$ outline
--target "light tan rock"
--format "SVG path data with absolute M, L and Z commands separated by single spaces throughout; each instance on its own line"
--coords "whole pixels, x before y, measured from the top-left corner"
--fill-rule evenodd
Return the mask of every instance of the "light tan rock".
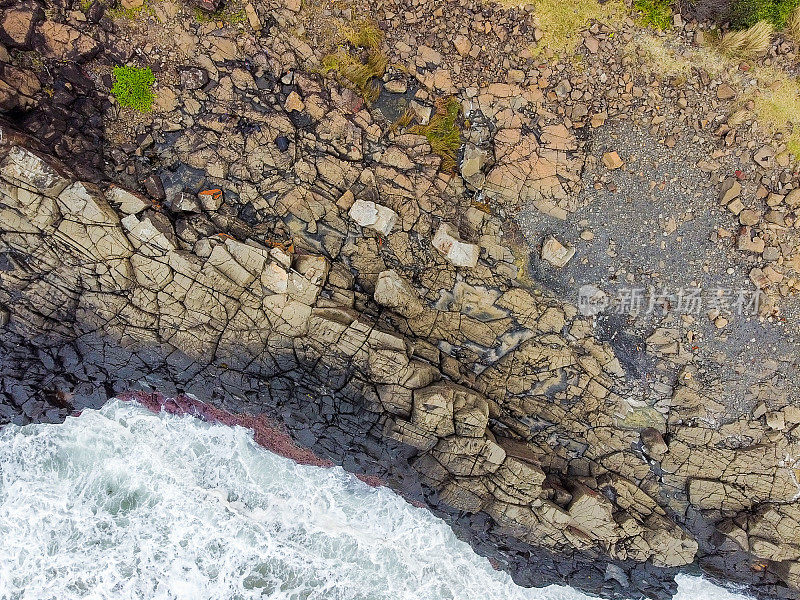
M 603 155 L 602 160 L 604 166 L 610 170 L 615 170 L 620 168 L 624 166 L 624 161 L 620 157 L 616 151 L 612 152 L 608 152 Z
M 0 164 L 0 172 L 6 181 L 24 188 L 29 191 L 43 194 L 48 196 L 55 197 L 70 184 L 69 180 L 40 156 L 20 146 L 13 146 Z
M 720 191 L 720 204 L 727 206 L 730 203 L 741 195 L 742 187 L 740 183 L 735 178 L 731 177 L 725 180 L 721 186 Z
M 576 484 L 572 492 L 572 500 L 568 509 L 571 525 L 580 530 L 594 539 L 609 543 L 614 543 L 619 539 L 621 534 L 613 518 L 613 506 L 609 500 L 595 491 L 581 484 Z
M 349 215 L 359 226 L 372 228 L 385 236 L 391 232 L 399 216 L 393 210 L 389 208 L 371 201 L 360 199 L 356 199 L 349 211 Z
M 150 205 L 145 199 L 138 195 L 130 192 L 118 186 L 112 185 L 106 190 L 105 195 L 108 201 L 119 208 L 121 212 L 127 215 L 140 213 Z
M 454 391 L 448 384 L 436 384 L 424 388 L 415 390 L 413 394 L 413 406 L 411 416 L 411 422 L 417 426 L 440 437 L 449 436 L 455 434 L 454 418 Z
M 455 266 L 473 268 L 477 265 L 480 249 L 477 245 L 466 243 L 461 241 L 455 228 L 451 225 L 443 222 L 439 227 L 434 237 L 433 242 L 434 247 L 442 253 L 449 262 Z
M 440 440 L 432 451 L 432 455 L 452 474 L 456 476 L 469 477 L 484 475 L 495 472 L 506 458 L 505 451 L 496 443 L 485 438 L 465 438 L 457 436 L 451 436 Z
M 288 111 L 302 111 L 305 109 L 305 105 L 299 94 L 295 91 L 291 91 L 288 96 L 283 107 Z
M 569 247 L 565 246 L 554 237 L 550 235 L 543 243 L 541 254 L 541 258 L 557 268 L 564 268 L 574 255 L 576 251 L 574 247 Z
M 387 307 L 408 318 L 412 318 L 422 313 L 424 309 L 418 293 L 411 285 L 394 270 L 389 270 L 380 272 L 375 286 L 374 299 L 380 305 Z

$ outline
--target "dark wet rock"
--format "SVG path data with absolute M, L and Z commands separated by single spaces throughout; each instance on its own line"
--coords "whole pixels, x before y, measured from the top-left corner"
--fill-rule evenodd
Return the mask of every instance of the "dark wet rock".
M 203 88 L 209 81 L 208 72 L 204 69 L 197 67 L 188 67 L 180 70 L 180 79 L 181 87 L 187 90 L 194 90 Z
M 162 181 L 159 175 L 155 174 L 151 174 L 144 180 L 143 185 L 149 196 L 157 200 L 164 200 L 166 196 Z

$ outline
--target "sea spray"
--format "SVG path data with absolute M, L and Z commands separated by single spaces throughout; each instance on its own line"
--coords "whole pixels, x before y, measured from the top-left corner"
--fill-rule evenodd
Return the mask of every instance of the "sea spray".
M 493 599 L 582 600 L 588 597 L 568 587 L 521 588 L 458 540 L 445 524 L 425 510 L 412 506 L 387 489 L 370 487 L 340 469 L 300 465 L 257 446 L 250 430 L 206 423 L 192 417 L 150 412 L 133 402 L 112 401 L 98 411 L 88 411 L 61 424 L 5 428 L 0 435 L 0 600 L 132 599 L 169 599 L 402 600 Z M 683 578 L 681 590 L 713 590 L 719 600 L 741 600 L 697 578 Z

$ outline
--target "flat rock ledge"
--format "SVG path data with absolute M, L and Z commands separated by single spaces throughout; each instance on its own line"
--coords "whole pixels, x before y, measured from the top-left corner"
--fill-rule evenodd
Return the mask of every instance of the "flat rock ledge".
M 609 345 L 597 341 L 572 307 L 559 307 L 519 287 L 496 291 L 456 282 L 451 303 L 471 307 L 475 330 L 524 322 L 526 334 L 498 360 L 477 374 L 459 366 L 458 360 L 412 332 L 444 313 L 422 302 L 396 273 L 382 271 L 376 295 L 400 313 L 387 316 L 356 308 L 352 271 L 327 256 L 219 233 L 199 237 L 190 252 L 178 244 L 172 221 L 146 215 L 131 193 L 78 180 L 64 165 L 34 150 L 26 138 L 4 128 L 0 150 L 0 306 L 4 313 L 1 355 L 0 421 L 55 420 L 129 388 L 190 392 L 227 408 L 254 413 L 279 411 L 301 441 L 357 471 L 368 469 L 353 456 L 383 456 L 382 475 L 401 492 L 411 490 L 449 518 L 483 552 L 493 536 L 506 540 L 505 564 L 522 583 L 568 582 L 594 592 L 627 597 L 640 591 L 655 599 L 668 597 L 675 568 L 698 563 L 727 578 L 748 582 L 761 594 L 795 598 L 800 584 L 800 518 L 796 462 L 800 449 L 792 424 L 800 421 L 791 407 L 769 417 L 776 427 L 766 429 L 754 415 L 721 425 L 714 423 L 714 401 L 689 365 L 681 376 L 668 418 L 655 427 L 620 426 L 620 417 L 637 411 L 618 391 L 626 376 Z M 199 213 L 212 213 L 220 204 L 201 198 L 180 200 Z M 555 567 L 551 573 L 531 565 L 542 552 Z M 459 242 L 455 230 L 445 229 L 451 248 Z M 460 255 L 455 264 L 476 262 Z

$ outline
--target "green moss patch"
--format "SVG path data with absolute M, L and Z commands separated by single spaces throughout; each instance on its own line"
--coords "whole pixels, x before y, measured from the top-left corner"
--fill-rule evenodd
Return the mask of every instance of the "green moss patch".
M 141 112 L 151 112 L 155 97 L 153 88 L 155 78 L 150 67 L 141 68 L 130 66 L 118 66 L 113 69 L 114 83 L 111 92 L 121 107 L 132 108 Z
M 783 29 L 786 25 L 795 10 L 800 4 L 800 0 L 734 0 L 731 5 L 730 19 L 732 27 L 739 29 L 745 29 L 751 27 L 760 21 L 766 21 L 770 23 L 777 29 Z
M 641 20 L 644 25 L 653 27 L 659 30 L 664 30 L 668 28 L 672 25 L 672 13 L 670 0 L 635 0 L 634 7 L 641 15 Z

